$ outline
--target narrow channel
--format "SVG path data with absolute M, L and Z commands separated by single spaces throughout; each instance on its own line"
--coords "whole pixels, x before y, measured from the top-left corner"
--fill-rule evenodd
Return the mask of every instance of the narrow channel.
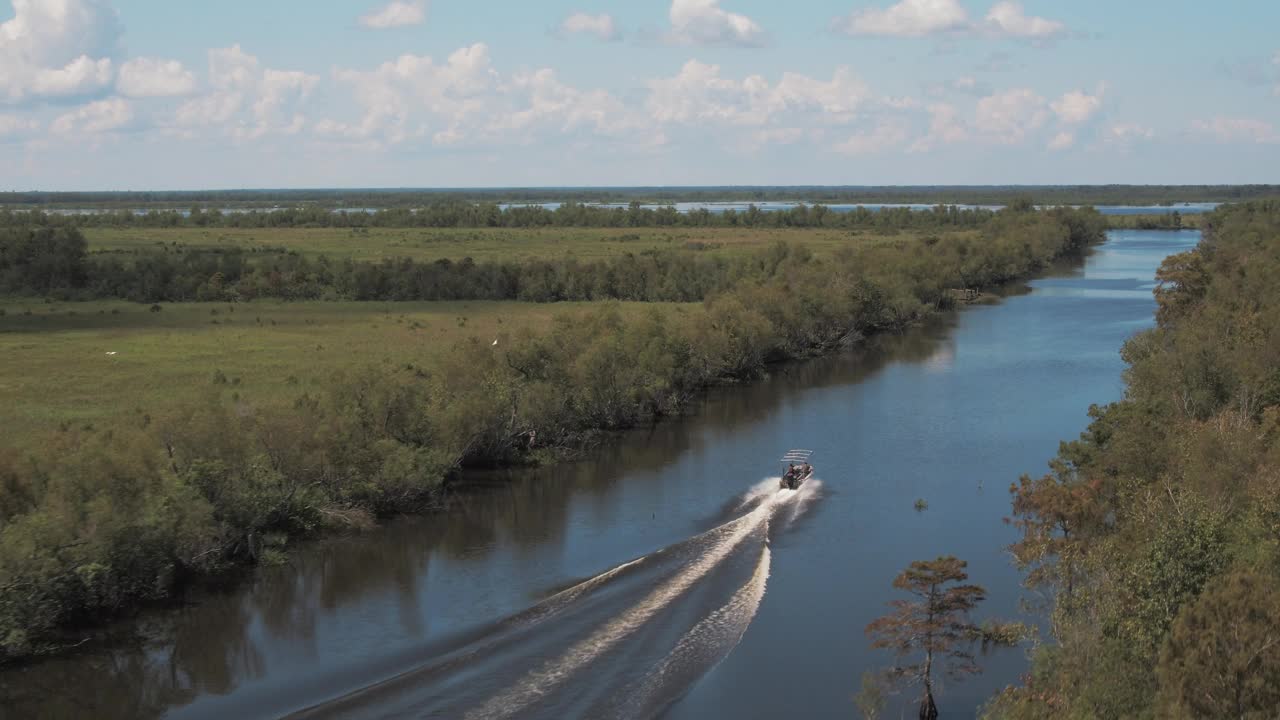
M 781 369 L 762 383 L 713 391 L 692 416 L 630 433 L 574 463 L 477 479 L 487 487 L 448 515 L 406 518 L 371 533 L 313 543 L 234 590 L 115 627 L 110 640 L 79 653 L 0 672 L 0 705 L 24 718 L 433 717 L 445 718 L 728 717 L 850 717 L 861 672 L 886 666 L 892 658 L 870 650 L 862 629 L 895 597 L 892 577 L 913 560 L 952 554 L 969 561 L 970 580 L 988 588 L 983 614 L 1017 618 L 1022 589 L 1004 548 L 1012 541 L 1007 487 L 1022 473 L 1042 473 L 1059 442 L 1084 430 L 1088 406 L 1120 397 L 1123 341 L 1152 322 L 1154 273 L 1162 258 L 1195 245 L 1199 232 L 1115 231 L 1089 257 L 1011 291 L 1000 301 L 973 306 L 897 336 L 876 338 L 861 348 Z M 1026 668 L 1026 658 L 1014 650 L 983 659 L 983 675 L 943 686 L 938 702 L 948 717 L 966 717 Z M 812 448 L 816 478 L 798 491 L 777 491 L 778 459 L 789 448 Z

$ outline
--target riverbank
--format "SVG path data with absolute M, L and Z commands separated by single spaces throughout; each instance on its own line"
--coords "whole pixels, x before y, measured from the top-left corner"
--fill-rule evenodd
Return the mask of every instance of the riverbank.
M 757 378 L 768 364 L 830 350 L 855 337 L 902 328 L 948 305 L 947 288 L 984 287 L 1030 276 L 1058 257 L 1079 252 L 1102 239 L 1103 220 L 1089 211 L 1002 212 L 984 230 L 980 241 L 947 237 L 858 247 L 823 262 L 801 253 L 778 256 L 783 280 L 740 287 L 690 309 L 626 316 L 612 305 L 578 318 L 557 318 L 546 332 L 527 331 L 459 344 L 428 369 L 383 367 L 349 371 L 317 391 L 302 393 L 291 406 L 255 406 L 229 388 L 209 393 L 201 404 L 165 417 L 138 416 L 133 422 L 89 430 L 71 428 L 44 441 L 41 451 L 14 449 L 0 455 L 0 596 L 0 650 L 10 659 L 57 648 L 57 630 L 101 621 L 141 603 L 160 601 L 189 580 L 237 563 L 279 559 L 289 539 L 429 506 L 445 480 L 459 467 L 512 465 L 556 454 L 598 434 L 679 412 L 709 384 Z
M 1018 541 L 1011 549 L 1029 587 L 1048 599 L 1053 641 L 1038 648 L 1030 674 L 996 698 L 986 716 L 999 719 L 1102 717 L 1267 717 L 1274 714 L 1280 659 L 1274 632 L 1280 625 L 1280 356 L 1280 203 L 1272 201 L 1226 206 L 1208 217 L 1203 241 L 1195 248 L 1167 258 L 1157 276 L 1155 327 L 1126 341 L 1124 399 L 1090 410 L 1091 424 L 1075 441 L 1063 442 L 1047 476 L 1024 477 L 1011 488 Z

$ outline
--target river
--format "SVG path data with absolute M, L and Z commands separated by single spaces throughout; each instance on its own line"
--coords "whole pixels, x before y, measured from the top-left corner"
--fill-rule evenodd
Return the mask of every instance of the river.
M 855 350 L 780 368 L 766 382 L 712 391 L 693 415 L 631 432 L 579 461 L 545 469 L 477 477 L 477 490 L 448 515 L 402 519 L 370 533 L 306 544 L 284 566 L 261 569 L 234 589 L 112 627 L 108 638 L 70 655 L 0 672 L 0 718 L 63 718 L 398 717 L 491 718 L 644 717 L 693 718 L 852 717 L 861 673 L 886 666 L 893 658 L 871 649 L 862 629 L 896 597 L 892 577 L 912 561 L 951 553 L 968 561 L 971 579 L 989 590 L 978 617 L 1019 618 L 1020 580 L 1004 549 L 1012 540 L 1007 487 L 1022 473 L 1041 473 L 1060 442 L 1085 428 L 1088 404 L 1116 400 L 1122 392 L 1119 346 L 1153 319 L 1153 273 L 1164 256 L 1193 247 L 1197 232 L 1116 231 L 1087 258 L 1009 292 L 1002 300 L 949 314 L 900 336 L 876 338 Z M 944 680 L 938 701 L 945 716 L 966 717 L 1027 667 L 1023 653 L 1013 649 L 983 659 L 984 674 L 959 683 Z M 800 491 L 776 491 L 777 459 L 789 448 L 812 448 L 817 473 Z

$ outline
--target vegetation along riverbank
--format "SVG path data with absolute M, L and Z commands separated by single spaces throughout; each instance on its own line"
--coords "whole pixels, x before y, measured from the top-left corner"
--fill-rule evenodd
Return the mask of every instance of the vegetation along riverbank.
M 1064 442 L 1048 476 L 1023 479 L 1013 486 L 1013 523 L 1023 534 L 1012 550 L 1030 588 L 1047 599 L 1053 642 L 1039 647 L 1025 682 L 996 698 L 985 713 L 992 718 L 1272 718 L 1280 701 L 1280 363 L 1280 203 L 1270 201 L 1223 207 L 1206 217 L 1203 240 L 1195 250 L 1169 257 L 1158 272 L 1156 327 L 1132 337 L 1124 346 L 1126 394 L 1121 402 L 1089 409 L 1093 422 L 1077 441 Z
M 43 353 L 41 361 L 7 369 L 4 378 L 30 400 L 61 381 L 84 395 L 69 406 L 18 402 L 5 410 L 6 425 L 30 425 L 31 430 L 7 435 L 0 453 L 0 657 L 11 659 L 57 648 L 73 629 L 170 595 L 186 582 L 241 563 L 276 559 L 290 538 L 337 527 L 366 525 L 381 516 L 433 507 L 446 480 L 460 468 L 522 463 L 553 457 L 604 433 L 681 411 L 707 385 L 756 378 L 770 363 L 821 353 L 868 334 L 901 328 L 954 303 L 956 288 L 978 289 L 1032 275 L 1052 261 L 1102 241 L 1107 222 L 1093 210 L 1036 210 L 1027 203 L 944 227 L 945 212 L 924 232 L 913 225 L 836 239 L 813 228 L 751 248 L 689 246 L 608 253 L 587 262 L 546 249 L 532 257 L 455 260 L 447 256 L 370 260 L 291 251 L 218 251 L 167 244 L 99 254 L 75 222 L 38 213 L 9 213 L 0 229 L 0 292 L 6 293 L 0 339 L 14 353 Z M 188 389 L 162 393 L 173 383 L 148 384 L 155 377 L 181 379 Z M 529 301 L 590 301 L 586 308 Z

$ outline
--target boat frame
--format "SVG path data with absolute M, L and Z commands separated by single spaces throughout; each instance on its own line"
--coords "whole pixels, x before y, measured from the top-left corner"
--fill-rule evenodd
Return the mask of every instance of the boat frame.
M 814 469 L 809 461 L 814 451 L 803 449 L 793 449 L 785 453 L 780 462 L 788 465 L 797 463 L 808 468 L 807 472 L 803 471 L 800 475 L 789 478 L 785 470 L 781 476 L 779 485 L 780 489 L 796 490 L 813 475 Z

